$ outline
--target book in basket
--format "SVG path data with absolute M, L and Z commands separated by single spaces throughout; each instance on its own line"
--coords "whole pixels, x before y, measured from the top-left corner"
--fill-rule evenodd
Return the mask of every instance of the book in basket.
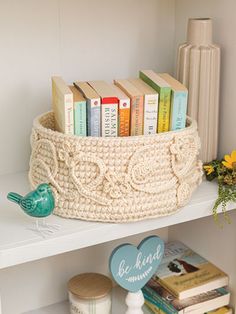
M 73 101 L 73 94 L 69 87 L 66 84 L 62 78 L 58 76 L 53 76 L 52 79 L 52 107 L 54 112 L 55 124 L 55 129 L 60 132 L 67 134 L 73 135 L 74 133 L 74 124 Z
M 130 135 L 132 136 L 136 136 L 143 135 L 143 110 L 144 98 L 142 92 L 133 85 L 129 80 L 123 80 L 125 79 L 121 80 L 114 80 L 114 84 L 120 88 L 130 99 Z
M 151 70 L 142 70 L 144 71 L 140 71 L 139 75 L 142 80 L 150 86 L 156 91 L 157 91 L 159 95 L 158 114 L 158 118 L 157 131 L 158 133 L 170 131 L 170 120 L 171 98 L 171 86 L 155 72 Z
M 166 244 L 165 249 L 165 253 L 162 262 L 153 278 L 153 279 L 157 281 L 170 292 L 175 296 L 181 300 L 186 298 L 195 296 L 202 293 L 222 287 L 228 286 L 229 282 L 228 275 L 213 264 L 180 242 L 171 242 Z
M 188 101 L 188 91 L 186 87 L 167 73 L 159 73 L 159 76 L 167 82 L 171 87 L 171 100 L 170 121 L 170 130 L 175 130 L 185 128 L 186 124 L 187 105 Z
M 184 314 L 188 313 L 201 314 L 229 304 L 230 296 L 229 290 L 224 287 L 206 292 L 193 297 L 190 297 L 183 300 L 180 300 L 160 285 L 160 283 L 153 279 L 151 279 L 142 290 L 144 295 L 146 304 L 151 308 L 154 313 L 156 309 L 160 310 L 168 314 Z
M 74 84 L 80 91 L 86 100 L 86 107 L 87 131 L 87 135 L 89 136 L 96 137 L 100 137 L 100 127 L 101 113 L 100 115 L 101 107 L 101 102 L 100 97 L 90 85 L 86 82 L 75 81 Z
M 89 81 L 88 83 L 97 93 L 101 98 L 101 136 L 104 137 L 117 137 L 118 133 L 118 106 L 119 102 L 117 97 L 116 96 L 112 86 L 108 83 L 104 81 Z

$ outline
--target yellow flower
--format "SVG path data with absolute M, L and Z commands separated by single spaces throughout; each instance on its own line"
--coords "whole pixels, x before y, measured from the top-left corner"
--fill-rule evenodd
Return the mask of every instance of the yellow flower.
M 208 175 L 210 175 L 213 171 L 214 173 L 214 167 L 211 165 L 206 165 L 203 167 L 207 174 Z
M 236 151 L 234 151 L 236 150 L 232 151 L 231 155 L 225 155 L 224 159 L 226 160 L 224 161 L 222 161 L 222 163 L 226 168 L 231 169 L 236 169 Z

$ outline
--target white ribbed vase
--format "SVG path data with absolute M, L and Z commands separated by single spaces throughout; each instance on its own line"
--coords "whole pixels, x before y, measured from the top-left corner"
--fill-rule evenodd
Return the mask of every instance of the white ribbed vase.
M 200 157 L 203 162 L 208 162 L 217 157 L 218 145 L 218 131 L 219 109 L 219 97 L 220 75 L 220 47 L 214 44 L 212 38 L 212 20 L 208 18 L 203 19 L 189 19 L 188 26 L 187 43 L 180 45 L 178 55 L 177 77 L 189 90 L 188 116 L 198 121 L 198 126 L 199 134 L 201 141 L 201 148 Z

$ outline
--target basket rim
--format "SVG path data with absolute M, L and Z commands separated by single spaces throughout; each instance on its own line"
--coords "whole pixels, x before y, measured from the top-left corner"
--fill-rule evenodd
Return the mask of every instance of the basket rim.
M 104 142 L 109 141 L 127 141 L 145 139 L 149 139 L 157 137 L 161 138 L 162 137 L 170 136 L 178 134 L 190 133 L 197 130 L 197 122 L 193 119 L 188 116 L 187 117 L 187 122 L 189 125 L 183 129 L 175 130 L 166 132 L 158 133 L 147 135 L 129 136 L 123 137 L 100 137 L 84 136 L 82 137 L 74 135 L 62 133 L 61 132 L 44 127 L 41 123 L 41 119 L 45 118 L 48 116 L 49 118 L 52 114 L 53 116 L 53 111 L 51 110 L 41 114 L 34 118 L 33 123 L 33 128 L 38 130 L 55 136 L 56 135 L 62 138 L 69 139 L 84 139 L 104 141 Z

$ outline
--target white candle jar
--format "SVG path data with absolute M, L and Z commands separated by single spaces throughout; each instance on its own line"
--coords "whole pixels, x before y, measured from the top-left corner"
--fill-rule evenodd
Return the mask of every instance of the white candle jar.
M 86 273 L 73 277 L 68 283 L 68 287 L 70 307 L 70 314 L 111 314 L 112 303 L 111 301 L 112 281 L 107 277 L 103 275 L 94 273 Z

